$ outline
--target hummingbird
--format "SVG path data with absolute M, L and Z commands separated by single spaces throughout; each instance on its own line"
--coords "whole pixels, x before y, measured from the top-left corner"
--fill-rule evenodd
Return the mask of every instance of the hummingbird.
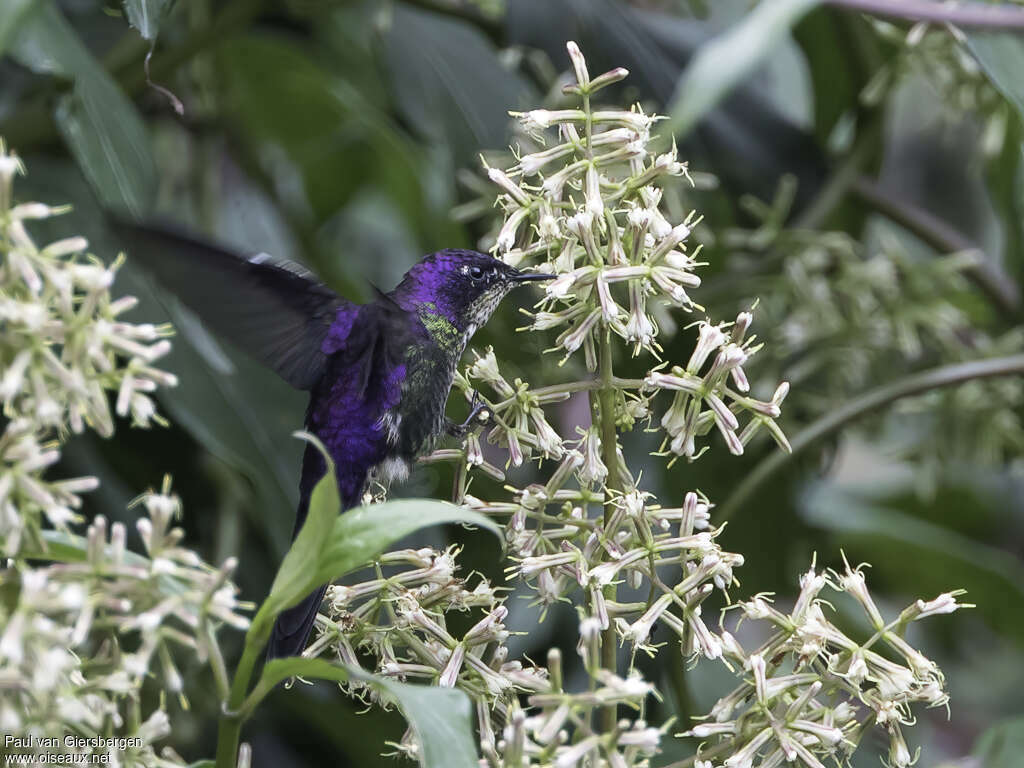
M 459 424 L 444 414 L 456 367 L 471 337 L 488 320 L 503 298 L 516 287 L 555 276 L 521 271 L 483 252 L 450 248 L 430 254 L 413 266 L 391 292 L 378 292 L 371 302 L 359 305 L 343 299 L 303 267 L 261 254 L 249 258 L 165 226 L 118 221 L 113 225 L 128 247 L 128 256 L 141 261 L 158 280 L 198 314 L 205 324 L 275 371 L 292 386 L 310 393 L 304 427 L 321 441 L 334 463 L 342 511 L 360 505 L 372 481 L 388 484 L 406 479 L 412 463 L 445 435 L 461 437 L 487 413 L 481 400 L 474 396 L 469 417 Z M 323 585 L 277 617 L 267 649 L 267 659 L 299 655 L 307 645 L 327 585 Z M 309 443 L 303 454 L 293 538 L 303 526 L 314 487 L 327 472 L 323 455 Z

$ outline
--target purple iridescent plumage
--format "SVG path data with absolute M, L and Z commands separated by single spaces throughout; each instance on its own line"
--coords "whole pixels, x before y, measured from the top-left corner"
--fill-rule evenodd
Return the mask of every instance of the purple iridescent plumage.
M 357 304 L 346 304 L 339 307 L 323 341 L 321 345 L 321 350 L 324 354 L 331 355 L 338 351 L 343 347 L 358 316 L 360 308 Z
M 261 256 L 250 259 L 166 227 L 118 221 L 113 222 L 134 257 L 139 256 L 159 279 L 197 312 L 211 328 L 246 349 L 296 388 L 310 392 L 305 426 L 321 440 L 335 464 L 339 494 L 345 510 L 360 503 L 371 479 L 398 476 L 443 433 L 459 434 L 475 417 L 458 427 L 443 415 L 456 364 L 471 334 L 486 321 L 503 296 L 514 286 L 549 275 L 526 275 L 485 254 L 464 250 L 446 250 L 431 255 L 413 267 L 391 293 L 378 295 L 372 302 L 361 306 L 348 303 L 305 270 Z M 301 653 L 309 637 L 325 589 L 325 585 L 278 615 L 267 651 L 270 658 Z M 296 534 L 306 518 L 313 488 L 326 472 L 326 461 L 316 448 L 308 444 L 304 454 L 295 529 Z
M 435 311 L 456 327 L 463 327 L 466 319 L 462 311 L 465 307 L 467 298 L 465 286 L 460 281 L 451 279 L 476 261 L 497 262 L 493 258 L 473 251 L 449 249 L 428 256 L 411 268 L 391 294 L 396 304 L 409 312 L 417 312 L 431 304 Z

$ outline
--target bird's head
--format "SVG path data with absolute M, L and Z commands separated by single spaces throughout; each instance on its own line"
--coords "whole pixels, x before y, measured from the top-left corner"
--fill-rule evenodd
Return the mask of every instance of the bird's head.
M 448 249 L 427 256 L 408 271 L 392 295 L 398 304 L 408 311 L 415 311 L 421 316 L 430 315 L 444 320 L 467 337 L 487 321 L 501 300 L 514 288 L 530 282 L 553 279 L 554 275 L 523 272 L 489 255 L 475 251 Z

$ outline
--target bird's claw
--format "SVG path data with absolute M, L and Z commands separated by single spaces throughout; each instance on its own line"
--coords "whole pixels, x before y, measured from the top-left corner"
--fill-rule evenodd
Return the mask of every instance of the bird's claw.
M 455 426 L 454 431 L 455 436 L 463 436 L 475 426 L 486 426 L 491 422 L 492 416 L 490 406 L 483 400 L 478 392 L 474 391 L 470 406 L 470 413 L 463 423 Z
M 485 402 L 477 391 L 474 391 L 470 406 L 471 408 L 470 413 L 462 426 L 467 429 L 474 425 L 486 426 L 491 422 L 492 416 L 490 406 Z

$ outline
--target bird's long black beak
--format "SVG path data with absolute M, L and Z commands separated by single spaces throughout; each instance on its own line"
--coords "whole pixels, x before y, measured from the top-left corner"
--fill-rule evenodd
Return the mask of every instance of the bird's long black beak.
M 518 272 L 510 276 L 510 280 L 518 283 L 544 281 L 555 279 L 558 276 L 554 274 L 536 273 L 530 273 Z

